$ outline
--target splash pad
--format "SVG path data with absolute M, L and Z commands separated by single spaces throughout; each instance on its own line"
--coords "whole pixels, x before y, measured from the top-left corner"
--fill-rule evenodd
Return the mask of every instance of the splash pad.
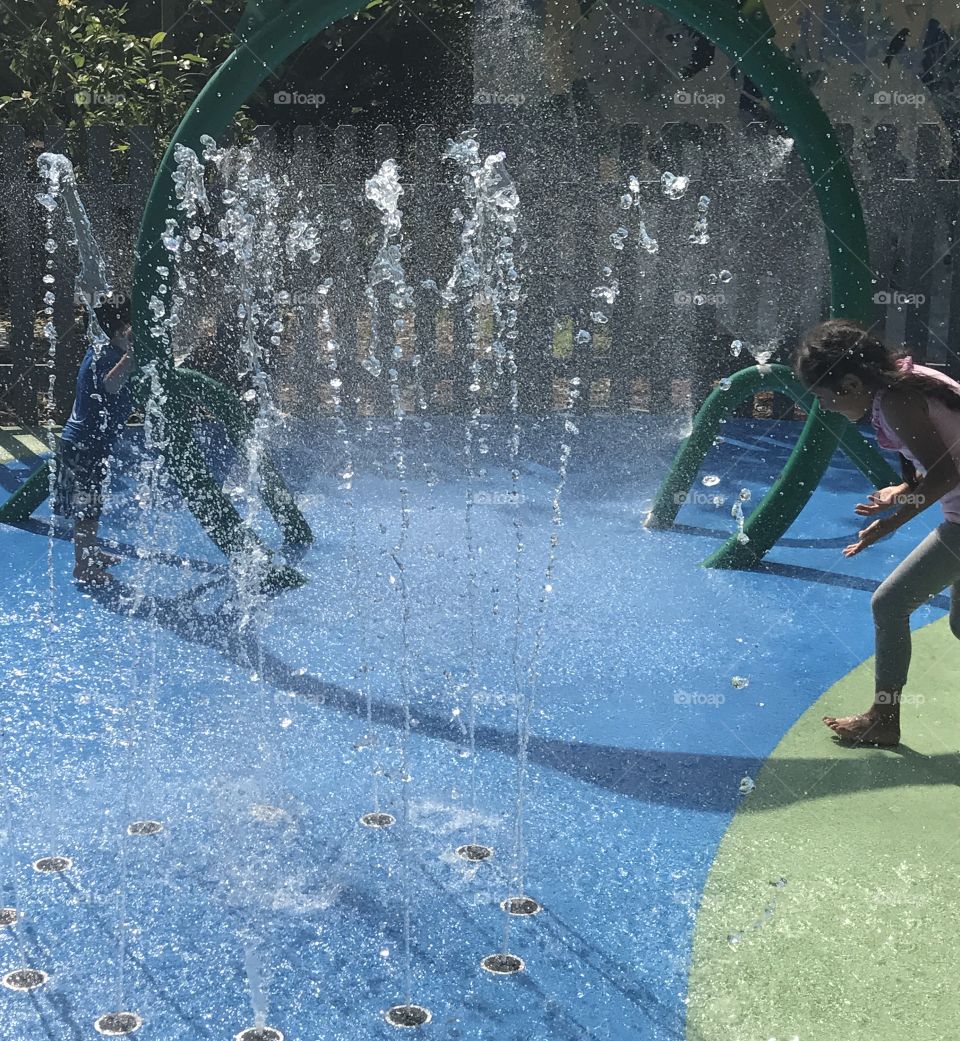
M 247 1041 L 271 1041 L 293 1035 L 301 1018 L 313 1030 L 328 1025 L 331 1037 L 348 1036 L 358 1016 L 373 1030 L 363 1012 L 378 1016 L 377 1025 L 402 1030 L 433 1029 L 442 1022 L 459 1025 L 495 1001 L 521 1029 L 526 1003 L 521 994 L 504 993 L 502 988 L 526 981 L 559 983 L 575 998 L 572 1009 L 550 994 L 540 994 L 543 1036 L 582 1036 L 584 1031 L 600 1031 L 611 1008 L 629 1009 L 633 1019 L 619 1014 L 613 1021 L 622 1034 L 635 1028 L 637 1037 L 679 1037 L 681 1017 L 671 1003 L 682 994 L 682 966 L 663 973 L 669 982 L 660 992 L 651 981 L 638 988 L 628 952 L 636 936 L 616 936 L 616 920 L 603 919 L 613 935 L 608 947 L 582 936 L 572 914 L 580 901 L 596 910 L 599 905 L 570 878 L 555 877 L 538 862 L 533 880 L 536 896 L 526 896 L 527 848 L 540 849 L 538 860 L 565 864 L 583 823 L 565 812 L 564 797 L 576 797 L 584 820 L 591 811 L 589 797 L 573 784 L 549 797 L 549 812 L 525 815 L 530 766 L 561 770 L 574 779 L 663 807 L 682 807 L 702 816 L 691 828 L 716 829 L 717 821 L 735 805 L 736 777 L 715 804 L 665 780 L 667 771 L 653 750 L 607 776 L 602 768 L 578 766 L 576 740 L 567 748 L 559 737 L 537 742 L 529 727 L 539 705 L 536 694 L 546 659 L 563 660 L 557 642 L 545 623 L 558 561 L 552 536 L 543 569 L 526 570 L 522 555 L 538 526 L 528 512 L 520 529 L 509 512 L 503 525 L 481 516 L 478 484 L 489 475 L 491 442 L 500 442 L 501 499 L 493 504 L 508 508 L 520 504 L 535 478 L 521 459 L 520 446 L 551 468 L 551 486 L 546 489 L 547 512 L 558 530 L 572 448 L 586 429 L 574 414 L 579 388 L 571 379 L 560 425 L 534 448 L 535 433 L 513 409 L 496 435 L 487 433 L 475 407 L 447 437 L 469 460 L 465 512 L 448 510 L 447 525 L 431 529 L 431 542 L 413 528 L 416 504 L 428 501 L 431 484 L 414 465 L 411 430 L 422 433 L 404 408 L 405 397 L 416 397 L 416 380 L 404 384 L 398 362 L 408 358 L 402 343 L 405 327 L 398 315 L 409 289 L 402 262 L 397 171 L 386 164 L 367 181 L 367 197 L 381 219 L 380 246 L 369 283 L 374 321 L 383 327 L 378 349 L 372 350 L 364 370 L 381 381 L 395 417 L 368 430 L 351 416 L 337 413 L 335 441 L 347 449 L 340 472 L 319 475 L 323 492 L 345 491 L 333 525 L 318 510 L 308 511 L 311 527 L 349 533 L 345 554 L 349 575 L 330 603 L 344 616 L 335 618 L 309 602 L 310 591 L 290 593 L 290 608 L 273 620 L 263 610 L 258 582 L 246 583 L 245 569 L 264 565 L 247 523 L 259 500 L 265 456 L 256 430 L 246 461 L 254 493 L 239 512 L 214 480 L 203 478 L 207 466 L 193 446 L 193 435 L 178 408 L 187 400 L 200 401 L 212 385 L 173 367 L 164 321 L 177 312 L 176 278 L 191 271 L 180 250 L 190 239 L 190 215 L 181 204 L 196 205 L 199 200 L 185 191 L 193 161 L 234 162 L 220 153 L 211 133 L 205 142 L 195 121 L 196 142 L 180 132 L 156 184 L 144 231 L 157 234 L 143 254 L 135 292 L 138 335 L 143 337 L 145 363 L 152 366 L 147 401 L 152 402 L 152 448 L 170 451 L 175 477 L 187 503 L 220 548 L 242 563 L 234 574 L 238 591 L 214 612 L 201 610 L 209 590 L 193 591 L 190 600 L 143 594 L 143 580 L 122 591 L 130 600 L 122 608 L 145 627 L 146 647 L 154 659 L 170 651 L 171 632 L 228 656 L 231 669 L 244 672 L 244 688 L 262 723 L 262 730 L 244 726 L 243 709 L 220 721 L 223 731 L 211 735 L 203 714 L 190 706 L 190 687 L 169 683 L 178 708 L 195 726 L 175 735 L 198 743 L 208 755 L 216 749 L 218 763 L 231 756 L 250 765 L 252 783 L 183 770 L 190 784 L 217 787 L 233 837 L 205 845 L 202 835 L 210 822 L 193 814 L 190 796 L 171 789 L 138 791 L 122 828 L 141 844 L 104 849 L 88 842 L 84 858 L 46 857 L 66 864 L 56 868 L 36 868 L 63 884 L 57 894 L 30 890 L 33 917 L 47 911 L 52 921 L 67 922 L 85 907 L 96 908 L 98 931 L 120 941 L 119 964 L 129 964 L 139 992 L 150 993 L 154 1021 L 163 1021 L 169 1037 L 186 1036 L 201 1017 L 204 967 L 223 964 L 225 951 L 242 947 L 243 977 L 231 987 L 230 1033 Z M 444 649 L 445 660 L 466 660 L 463 678 L 449 678 L 449 691 L 466 691 L 451 711 L 454 698 L 430 705 L 432 694 L 417 675 L 430 651 L 415 625 L 422 594 L 435 588 L 412 565 L 416 555 L 435 560 L 436 540 L 455 526 L 464 541 L 464 587 L 477 604 L 489 594 L 481 585 L 488 573 L 476 549 L 507 545 L 498 569 L 536 589 L 527 609 L 508 619 L 517 625 L 506 636 L 506 657 L 486 662 L 475 609 Z M 177 894 L 185 909 L 186 931 L 196 943 L 191 969 L 173 965 L 171 947 L 146 948 L 125 909 L 101 906 L 100 879 L 120 879 L 119 890 L 142 902 L 141 914 L 151 906 L 151 889 Z M 672 504 L 693 478 L 716 429 L 709 425 L 752 389 L 774 383 L 783 390 L 795 389 L 779 366 L 760 366 L 734 378 L 734 396 L 712 399 L 702 413 L 658 501 Z M 373 667 L 350 675 L 322 650 L 296 646 L 297 620 L 309 616 L 317 629 L 330 635 L 344 662 L 362 661 L 368 654 L 351 643 L 343 619 L 356 619 L 369 603 L 375 613 L 385 604 L 375 624 L 363 620 L 364 637 L 393 629 L 398 644 Z M 818 420 L 814 409 L 802 444 L 785 460 L 778 456 L 787 477 L 817 480 L 816 464 L 826 466 L 836 441 L 843 436 L 856 463 L 872 476 L 883 475 L 884 465 L 847 431 Z M 728 540 L 731 553 L 714 561 L 723 566 L 753 562 L 770 548 L 809 496 L 810 484 L 794 502 L 785 502 L 782 489 L 772 493 L 741 530 L 750 541 Z M 342 799 L 343 818 L 320 845 L 308 841 L 316 816 L 303 812 L 311 798 L 311 784 L 297 782 L 284 771 L 285 756 L 300 764 L 316 756 L 343 756 L 363 783 L 343 782 L 326 762 L 312 768 L 305 779 L 327 794 Z M 510 209 L 509 185 L 496 162 L 488 164 L 463 141 L 452 143 L 450 161 L 460 163 L 478 189 L 477 207 L 468 214 L 476 233 L 492 212 Z M 363 510 L 371 508 L 351 485 L 356 471 L 396 481 L 400 518 L 387 551 Z M 427 796 L 411 797 L 417 781 L 424 737 L 444 742 L 458 771 L 450 797 L 438 809 Z M 158 716 L 174 708 L 158 701 L 169 681 L 152 671 L 142 704 L 130 705 L 124 724 L 133 733 L 162 739 L 174 737 Z M 856 313 L 863 302 L 863 281 L 837 260 L 857 266 L 844 252 L 836 224 L 827 227 L 834 258 L 834 300 L 836 313 Z M 244 239 L 244 217 L 253 202 L 270 209 L 269 186 L 249 187 L 258 177 L 252 172 L 246 198 L 226 204 L 229 233 L 220 237 L 243 267 L 251 239 Z M 271 43 L 290 24 L 299 25 L 300 42 L 323 26 L 305 15 L 305 4 L 276 8 L 288 22 L 283 28 L 271 22 L 249 37 L 279 61 L 297 45 L 296 40 Z M 326 707 L 349 716 L 347 744 L 328 727 L 313 725 L 288 744 L 280 735 L 296 730 L 294 709 L 285 709 L 285 699 L 307 701 L 313 710 Z M 707 14 L 698 5 L 662 5 L 694 12 L 723 45 L 725 33 L 756 31 L 730 47 L 743 47 L 743 66 L 747 67 L 746 41 L 758 44 L 760 22 Z M 625 904 L 663 914 L 659 905 L 642 905 L 641 884 L 626 867 L 600 867 L 591 861 L 604 894 L 620 889 Z M 504 306 L 502 316 L 502 355 L 490 359 L 509 396 L 511 371 L 510 322 Z M 630 833 L 611 821 L 589 824 L 601 852 L 608 853 Z M 94 1021 L 108 1027 L 149 1021 L 151 1009 L 137 1003 L 137 1012 L 103 1013 Z M 516 804 L 508 813 L 484 814 L 483 807 L 503 804 L 504 772 L 517 770 Z M 520 623 L 526 623 L 532 638 L 529 657 L 510 657 L 510 644 Z M 703 864 L 673 863 L 693 894 L 703 885 Z M 142 760 L 123 761 L 129 737 L 122 727 L 111 734 L 116 762 L 127 771 Z M 327 343 L 325 362 L 332 402 L 338 397 L 337 351 Z M 363 453 L 373 451 L 363 434 L 374 434 L 386 449 L 372 467 L 362 472 Z M 508 274 L 509 257 L 495 250 L 485 254 L 498 283 Z M 200 856 L 204 868 L 185 880 L 170 864 L 191 862 L 187 850 Z M 162 501 L 165 488 L 148 477 L 139 488 L 155 506 Z M 128 981 L 99 1008 L 129 1008 Z M 610 817 L 628 816 L 631 827 L 650 823 L 634 811 L 613 803 Z M 708 785 L 728 764 L 693 763 Z M 667 913 L 659 942 L 664 944 L 684 927 Z M 143 561 L 138 579 L 151 578 L 159 546 L 148 538 L 153 554 Z M 516 671 L 517 660 L 522 662 L 521 680 L 504 692 L 498 678 Z M 322 557 L 306 569 L 316 590 L 323 581 Z M 724 756 L 737 776 L 749 767 L 728 747 Z M 453 928 L 451 910 L 459 923 L 475 923 L 468 942 Z M 262 632 L 269 627 L 284 653 L 278 661 Z M 348 14 L 351 4 L 323 7 L 323 18 Z M 378 575 L 363 574 L 364 552 L 377 559 Z M 697 899 L 692 897 L 672 910 L 685 921 Z M 665 528 L 674 521 L 655 506 L 651 521 Z M 81 873 L 84 863 L 101 873 L 96 887 Z M 275 769 L 297 794 L 285 801 Z M 612 731 L 592 736 L 613 746 L 621 736 Z M 435 636 L 447 619 L 430 617 L 430 634 Z M 354 964 L 349 957 L 354 935 L 362 938 Z M 333 927 L 323 916 L 331 909 L 344 917 Z M 205 907 L 199 896 L 214 889 L 219 897 Z M 387 602 L 374 579 L 385 579 L 391 591 Z M 489 764 L 478 763 L 478 747 L 493 753 Z M 383 945 L 372 951 L 370 942 L 380 925 Z M 317 448 L 318 459 L 332 453 L 330 439 Z M 238 442 L 244 443 L 246 429 L 237 411 Z M 577 692 L 566 690 L 571 712 L 576 713 Z M 229 625 L 219 628 L 213 619 L 219 613 L 229 616 Z M 166 966 L 159 984 L 150 960 Z M 220 411 L 221 420 L 237 407 L 233 398 Z M 303 228 L 299 245 L 309 250 L 309 229 Z M 817 181 L 830 178 L 810 159 Z M 74 707 L 80 720 L 89 709 L 80 700 Z M 832 201 L 842 198 L 842 181 L 836 181 Z M 242 1026 L 250 1017 L 243 1000 L 253 1009 L 254 1026 Z M 586 966 L 581 973 L 566 971 L 579 960 Z M 270 852 L 278 847 L 295 870 Z M 337 983 L 331 991 L 318 981 L 332 977 Z M 306 952 L 301 960 L 291 954 L 300 943 Z M 498 594 L 494 605 L 503 610 L 507 600 Z M 297 913 L 309 917 L 306 930 L 297 920 Z M 574 1009 L 581 1000 L 586 1010 L 580 1019 Z M 235 69 L 217 84 L 229 86 Z M 136 873 L 129 864 L 133 858 L 141 858 Z M 171 859 L 169 843 L 181 843 Z M 581 530 L 577 549 L 587 549 Z M 486 987 L 501 987 L 493 999 Z M 857 243 L 856 229 L 844 238 Z M 160 761 L 171 762 L 170 746 Z M 194 381 L 192 399 L 185 381 Z M 764 474 L 763 487 L 776 474 Z M 339 1007 L 346 996 L 350 1012 Z M 600 706 L 601 691 L 591 691 Z M 251 355 L 254 376 L 258 356 Z M 798 470 L 798 458 L 810 465 Z M 482 907 L 487 915 L 471 918 Z M 632 786 L 637 771 L 643 780 Z M 398 740 L 389 745 L 390 731 Z

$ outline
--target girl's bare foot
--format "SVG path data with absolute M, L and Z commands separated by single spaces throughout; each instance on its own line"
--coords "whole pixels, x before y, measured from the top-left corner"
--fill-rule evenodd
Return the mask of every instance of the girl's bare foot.
M 899 714 L 888 709 L 878 709 L 874 705 L 867 713 L 844 717 L 823 716 L 823 721 L 841 740 L 862 744 L 868 744 L 888 747 L 897 745 L 900 740 Z

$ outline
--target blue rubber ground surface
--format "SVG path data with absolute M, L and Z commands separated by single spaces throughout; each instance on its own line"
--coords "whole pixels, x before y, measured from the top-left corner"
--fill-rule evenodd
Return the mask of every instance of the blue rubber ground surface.
M 409 996 L 433 1011 L 428 1036 L 445 1039 L 679 1041 L 693 924 L 706 872 L 748 777 L 823 690 L 872 653 L 871 590 L 937 521 L 936 510 L 866 554 L 844 561 L 865 483 L 841 456 L 793 529 L 758 573 L 705 571 L 698 564 L 733 526 L 728 502 L 744 486 L 758 499 L 787 456 L 796 426 L 731 421 L 705 467 L 728 504 L 683 507 L 677 531 L 649 533 L 640 522 L 677 441 L 650 417 L 580 419 L 562 505 L 563 522 L 531 722 L 522 865 L 525 890 L 545 905 L 541 915 L 509 921 L 497 905 L 516 888 L 517 737 L 513 647 L 525 675 L 540 618 L 538 603 L 549 542 L 562 420 L 524 429 L 520 632 L 513 583 L 514 531 L 500 427 L 493 426 L 473 516 L 478 588 L 472 594 L 464 536 L 463 430 L 457 423 L 407 424 L 411 524 L 402 563 L 410 610 L 405 660 L 395 552 L 400 516 L 389 423 L 358 425 L 353 509 L 338 489 L 338 439 L 332 429 L 295 437 L 283 461 L 318 538 L 298 563 L 311 582 L 267 605 L 263 625 L 242 629 L 227 568 L 173 495 L 160 513 L 141 510 L 130 482 L 119 476 L 104 531 L 126 554 L 111 595 L 83 596 L 69 581 L 70 543 L 46 538 L 43 511 L 32 531 L 0 526 L 0 593 L 3 744 L 3 900 L 25 916 L 18 928 L 0 931 L 0 971 L 28 964 L 52 974 L 45 988 L 4 998 L 3 1038 L 91 1038 L 96 1016 L 123 1007 L 143 1016 L 142 1037 L 167 1041 L 230 1038 L 261 1014 L 290 1041 L 395 1037 L 381 1012 Z M 411 827 L 372 832 L 356 822 L 373 804 L 374 767 L 381 763 L 380 805 L 401 818 L 406 795 Z M 522 975 L 498 979 L 479 969 L 480 958 L 506 947 L 527 963 Z M 452 854 L 457 845 L 477 840 L 495 847 L 494 860 L 470 867 Z M 52 852 L 74 858 L 74 868 L 58 876 L 35 873 L 30 862 Z M 402 780 L 403 676 L 412 713 L 407 780 Z M 129 837 L 125 825 L 139 818 L 159 818 L 166 829 L 154 838 Z M 478 716 L 473 758 L 465 732 L 472 689 Z M 404 908 L 409 908 L 410 978 L 405 980 Z M 917 627 L 942 614 L 942 600 L 914 616 Z M 377 742 L 371 748 L 365 718 L 368 691 Z M 13 465 L 1 478 L 5 488 L 20 478 Z

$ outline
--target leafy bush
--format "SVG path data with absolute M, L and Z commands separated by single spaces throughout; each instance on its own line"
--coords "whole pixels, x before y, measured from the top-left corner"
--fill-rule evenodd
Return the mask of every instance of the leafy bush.
M 236 20 L 243 0 L 219 0 L 216 15 L 209 0 L 190 0 L 176 27 L 181 46 L 174 45 L 167 32 L 145 30 L 131 23 L 127 7 L 73 0 L 39 0 L 30 6 L 18 5 L 15 12 L 3 8 L 0 55 L 5 65 L 0 96 L 0 119 L 20 123 L 35 134 L 46 124 L 61 123 L 70 128 L 101 122 L 115 127 L 152 126 L 161 138 L 175 125 L 209 73 L 233 48 L 226 17 Z
M 23 124 L 31 134 L 39 134 L 45 125 L 59 123 L 71 129 L 99 122 L 118 129 L 141 125 L 152 127 L 159 143 L 164 143 L 203 84 L 236 45 L 232 33 L 246 5 L 245 0 L 179 0 L 177 15 L 164 33 L 161 0 L 148 0 L 132 5 L 109 0 L 36 0 L 32 3 L 0 4 L 0 120 Z M 274 86 L 251 99 L 246 125 L 322 119 L 328 122 L 420 118 L 448 96 L 446 78 L 469 78 L 469 69 L 445 40 L 466 33 L 473 0 L 420 0 L 415 4 L 393 0 L 370 0 L 358 15 L 340 22 L 300 52 L 283 73 L 286 80 L 305 92 L 323 94 L 329 101 L 321 114 L 277 110 L 272 104 Z M 358 60 L 341 60 L 354 51 Z

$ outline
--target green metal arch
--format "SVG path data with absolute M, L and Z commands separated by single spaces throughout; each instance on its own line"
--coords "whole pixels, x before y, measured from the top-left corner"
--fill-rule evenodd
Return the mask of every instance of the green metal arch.
M 773 42 L 774 30 L 760 0 L 747 0 L 739 11 L 731 4 L 706 0 L 656 0 L 656 5 L 693 26 L 724 50 L 762 91 L 768 103 L 795 142 L 795 150 L 805 166 L 822 215 L 831 266 L 831 310 L 833 314 L 871 324 L 873 309 L 869 247 L 858 191 L 836 133 L 798 68 Z M 746 522 L 745 531 L 750 541 L 742 545 L 734 536 L 703 563 L 715 567 L 748 567 L 758 562 L 792 524 L 818 485 L 839 442 L 859 445 L 853 458 L 873 456 L 868 468 L 886 482 L 895 478 L 890 467 L 865 444 L 850 423 L 838 415 L 823 416 L 814 401 L 803 430 L 784 469 Z M 713 437 L 706 435 L 713 417 L 732 406 L 717 390 L 698 412 L 690 438 L 682 447 L 657 500 L 662 516 L 666 489 L 678 490 L 680 475 L 687 476 L 686 492 Z M 658 526 L 658 518 L 651 514 L 651 526 Z M 691 461 L 699 454 L 696 466 Z
M 835 414 L 823 412 L 816 408 L 816 399 L 803 386 L 791 369 L 782 365 L 765 365 L 743 369 L 732 377 L 728 389 L 715 389 L 698 412 L 691 435 L 685 441 L 655 500 L 645 526 L 654 529 L 668 528 L 672 526 L 706 455 L 712 445 L 724 416 L 758 391 L 774 391 L 788 396 L 809 413 L 811 423 L 825 426 L 857 468 L 878 487 L 896 482 L 896 476 L 886 461 L 860 434 L 854 426 Z M 734 547 L 723 546 L 704 562 L 706 566 L 749 566 L 759 559 L 750 543 L 758 530 L 755 525 L 749 542 L 741 543 L 734 538 Z M 761 530 L 761 538 L 767 534 Z
M 252 536 L 209 475 L 193 443 L 170 353 L 150 337 L 149 301 L 155 296 L 169 305 L 169 291 L 155 269 L 161 260 L 169 268 L 171 259 L 160 241 L 167 221 L 177 216 L 172 177 L 177 144 L 199 150 L 201 135 L 219 136 L 245 101 L 290 54 L 328 26 L 366 6 L 363 0 L 254 0 L 241 23 L 246 31 L 261 26 L 241 42 L 204 88 L 180 124 L 160 164 L 140 228 L 132 314 L 141 359 L 154 361 L 168 394 L 167 417 L 173 440 L 170 462 L 174 475 L 198 518 L 217 544 L 229 554 L 251 543 Z M 823 217 L 831 265 L 833 314 L 869 322 L 872 309 L 868 243 L 858 192 L 834 129 L 795 65 L 773 43 L 773 28 L 760 0 L 748 0 L 739 7 L 729 0 L 654 0 L 654 5 L 684 21 L 717 44 L 756 83 L 795 142 L 796 150 L 806 168 Z M 732 539 L 708 562 L 716 566 L 742 566 L 757 561 L 792 523 L 820 480 L 841 437 L 850 433 L 838 417 L 821 418 L 815 406 L 782 473 L 746 523 L 750 541 L 744 546 Z

